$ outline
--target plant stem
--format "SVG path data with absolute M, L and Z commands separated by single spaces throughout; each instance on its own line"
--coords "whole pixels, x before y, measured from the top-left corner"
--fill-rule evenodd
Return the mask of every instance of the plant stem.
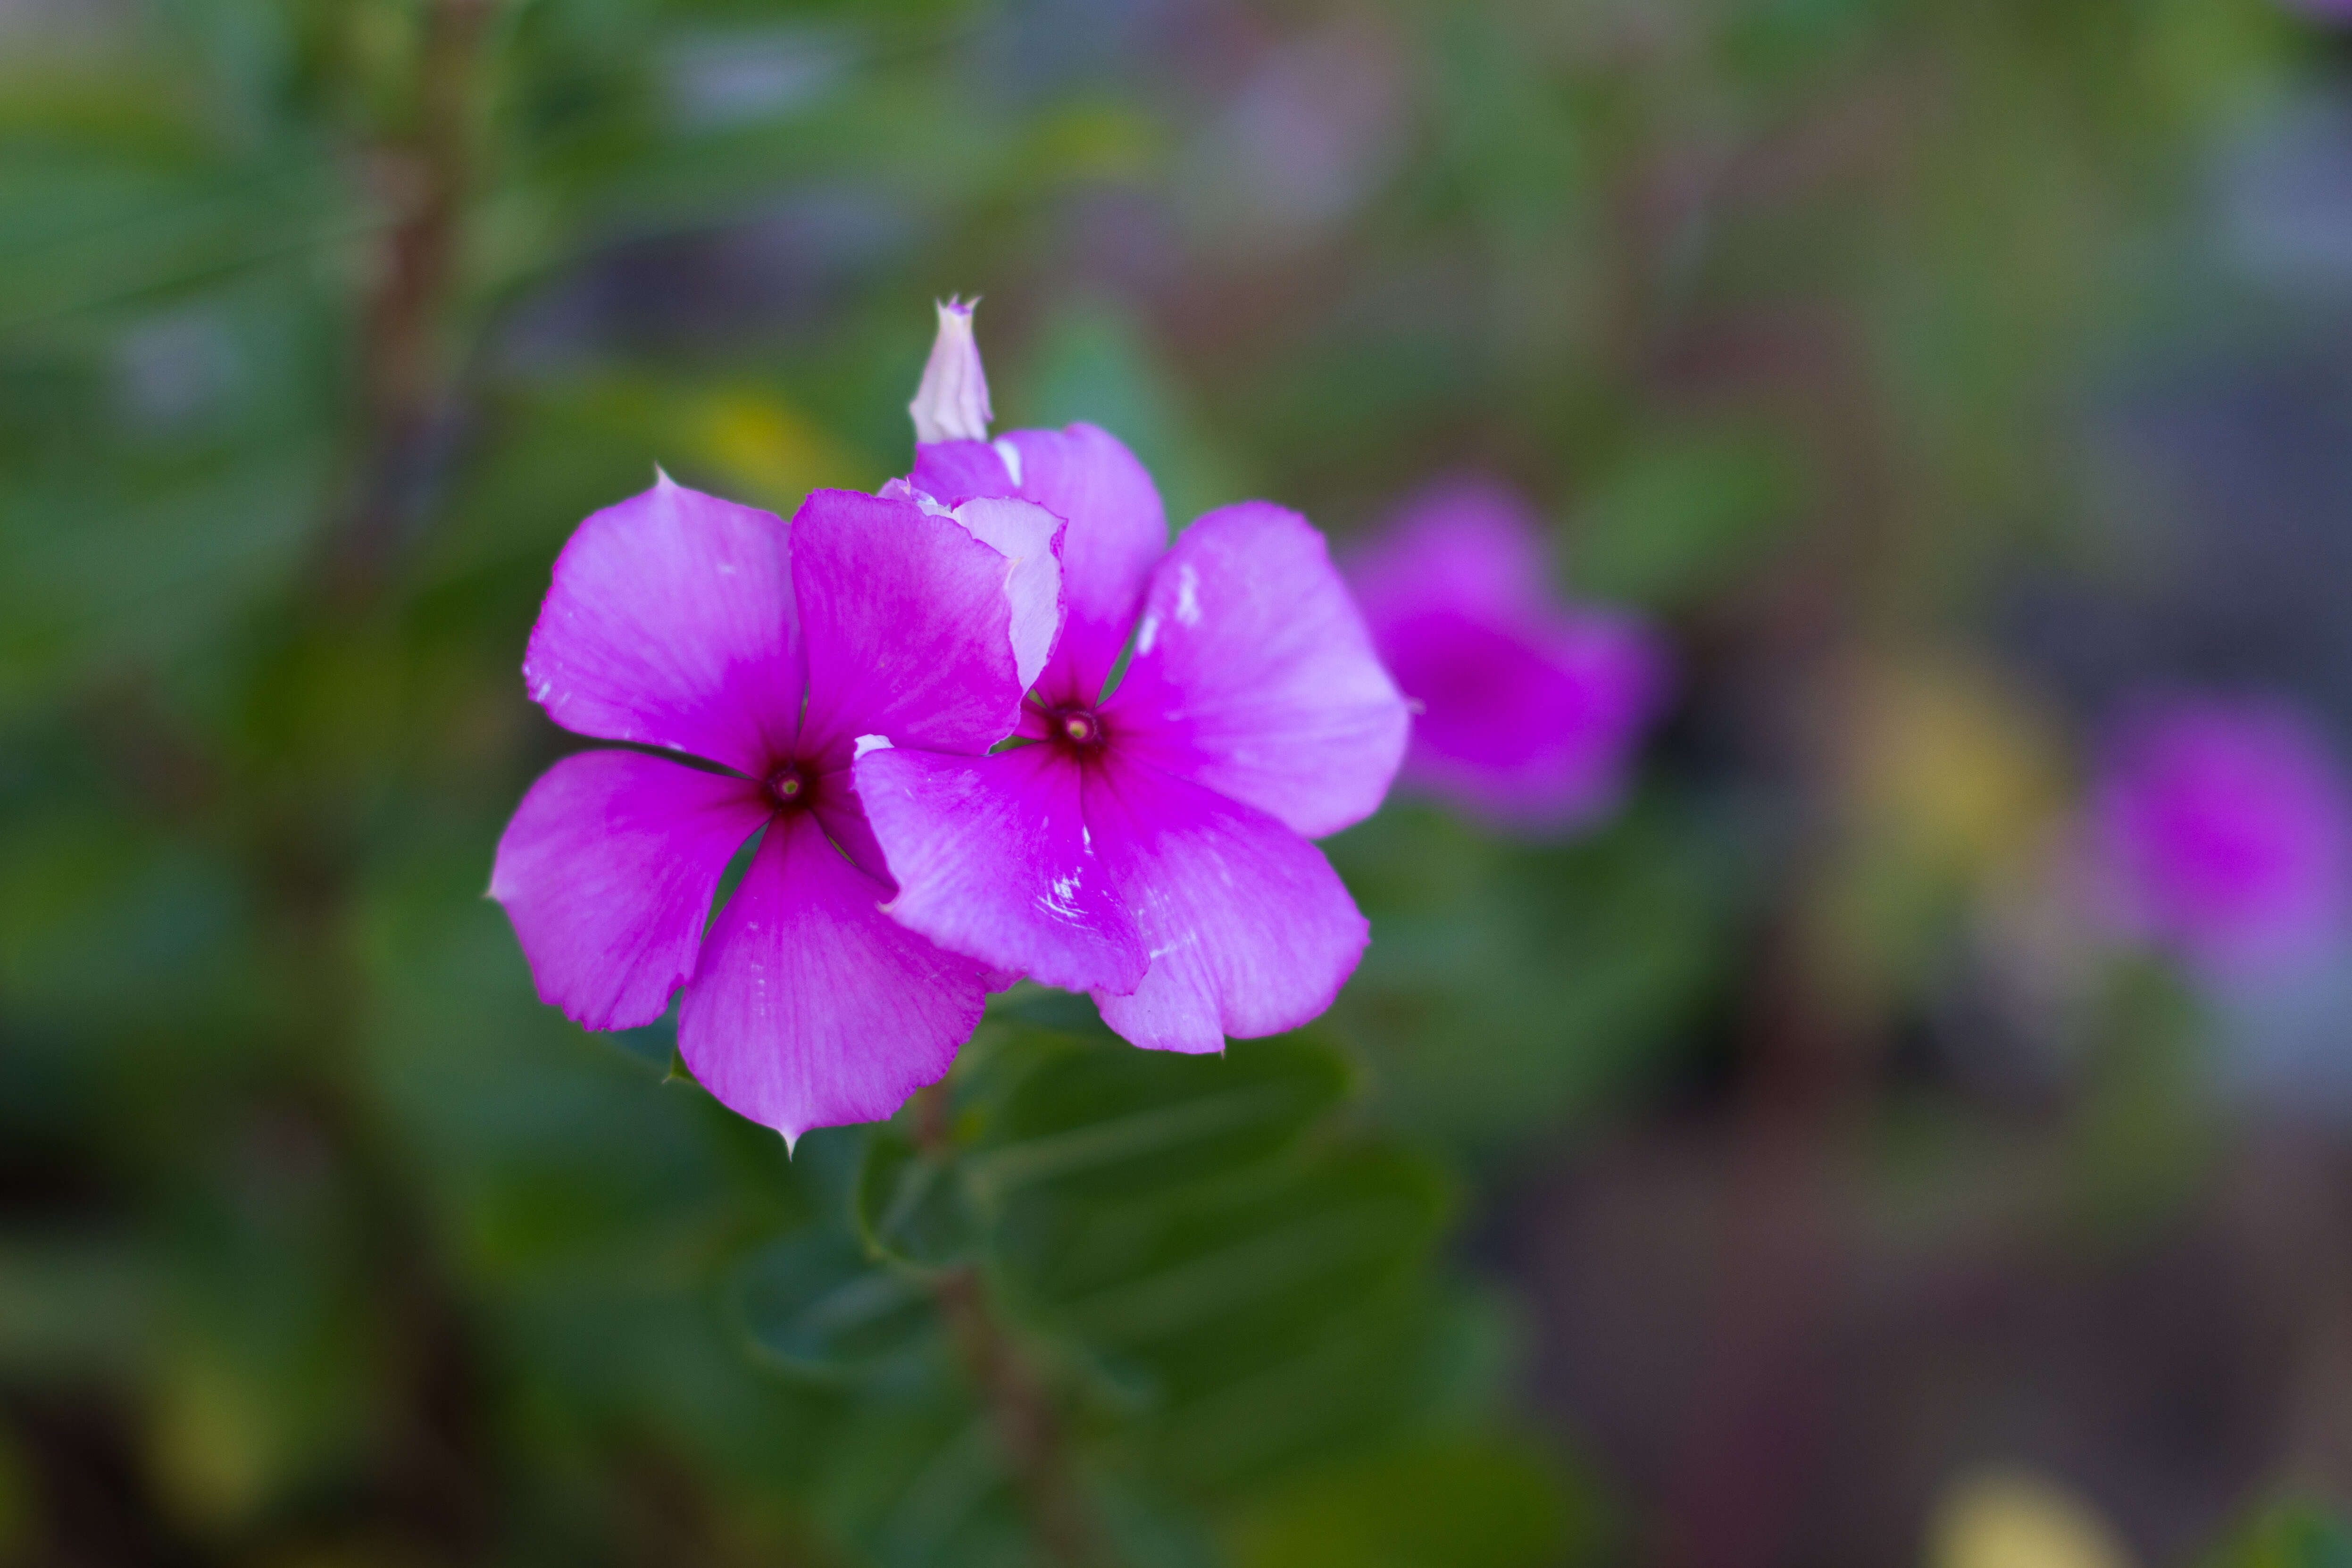
M 347 599 L 372 599 L 394 554 L 430 508 L 452 446 L 446 321 L 458 289 L 465 208 L 474 184 L 484 45 L 500 0 L 430 0 L 418 59 L 410 127 L 373 156 L 377 181 L 398 215 L 383 246 L 379 279 L 366 304 L 360 377 L 362 426 L 355 488 L 331 572 L 331 585 Z
M 1006 1463 L 1025 1502 L 1036 1541 L 1050 1560 L 1063 1568 L 1099 1568 L 1111 1561 L 1072 1475 L 1064 1427 L 1051 1394 L 992 1310 L 978 1269 L 969 1266 L 947 1273 L 932 1284 L 933 1294 L 968 1377 L 989 1415 Z M 925 1154 L 945 1161 L 953 1152 L 950 1103 L 942 1082 L 918 1090 L 916 1139 Z

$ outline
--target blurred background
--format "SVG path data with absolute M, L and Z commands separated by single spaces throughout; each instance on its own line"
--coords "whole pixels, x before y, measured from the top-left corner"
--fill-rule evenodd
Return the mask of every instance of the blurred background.
M 2330 1508 L 2352 1501 L 2352 11 L 2330 0 L 1129 0 L 804 5 L 708 0 L 0 0 L 0 1561 L 33 1564 L 1027 1563 L 2049 1568 L 2352 1563 Z M 1541 520 L 1557 613 L 1640 617 L 1674 666 L 1611 797 L 1564 825 L 1507 824 L 1416 787 L 1327 846 L 1375 926 L 1363 969 L 1322 1025 L 1229 1054 L 1276 1108 L 1261 1138 L 1056 1166 L 1043 1142 L 1212 1081 L 1111 1044 L 1050 996 L 1008 997 L 956 1075 L 985 1221 L 891 1198 L 911 1145 L 856 1130 L 811 1135 L 797 1156 L 677 1080 L 662 1031 L 591 1037 L 541 1005 L 486 879 L 505 816 L 568 738 L 528 703 L 517 667 L 555 552 L 581 517 L 669 473 L 787 513 L 812 486 L 876 488 L 912 460 L 905 406 L 946 295 L 974 293 L 1002 427 L 1094 420 L 1154 468 L 1173 519 L 1262 494 L 1362 552 L 1433 479 L 1483 475 Z M 1018 1377 L 938 1349 L 977 1279 L 1023 1357 Z

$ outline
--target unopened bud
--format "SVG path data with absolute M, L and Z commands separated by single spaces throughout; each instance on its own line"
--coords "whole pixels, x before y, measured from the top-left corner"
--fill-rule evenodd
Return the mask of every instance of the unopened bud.
M 972 328 L 972 305 L 952 300 L 938 307 L 940 329 L 917 394 L 909 407 L 920 444 L 962 439 L 985 440 L 992 413 L 986 382 Z

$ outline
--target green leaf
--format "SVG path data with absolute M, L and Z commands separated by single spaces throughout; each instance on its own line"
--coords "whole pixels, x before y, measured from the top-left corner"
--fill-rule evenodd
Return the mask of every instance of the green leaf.
M 1085 1499 L 1093 1522 L 1108 1545 L 1108 1556 L 1125 1568 L 1219 1568 L 1227 1561 L 1193 1511 L 1112 1476 L 1097 1473 L 1086 1477 Z
M 1450 1190 L 1426 1161 L 1394 1149 L 1361 1144 L 1321 1150 L 1242 1181 L 1178 1179 L 1159 1190 L 1097 1199 L 1083 1184 L 1030 1188 L 1005 1210 L 994 1258 L 1003 1299 L 1034 1334 L 1073 1347 L 1114 1380 L 1114 1402 L 1145 1419 L 1132 1433 L 1149 1474 L 1217 1488 L 1329 1443 L 1371 1435 L 1424 1398 L 1434 1321 L 1421 1272 L 1450 1205 Z
M 832 1529 L 886 1568 L 1025 1568 L 1034 1562 L 1021 1509 L 991 1422 L 959 1385 L 943 1384 L 863 1402 L 820 1483 L 819 1506 Z
M 688 1077 L 679 1069 L 675 1017 L 667 1017 L 651 1025 L 604 1033 L 597 1037 L 629 1059 L 653 1070 L 664 1081 Z
M 1144 1193 L 1175 1183 L 1224 1173 L 1283 1152 L 1347 1093 L 1349 1077 L 1345 1060 L 1328 1047 L 1297 1037 L 1234 1043 L 1220 1057 L 1191 1057 L 1032 1034 L 1011 1047 L 1034 1062 L 1018 1075 L 971 1163 L 971 1182 L 983 1201 L 1000 1204 L 1026 1186 L 1041 1184 L 1080 1184 L 1095 1200 Z
M 735 1316 L 759 1356 L 786 1372 L 824 1381 L 846 1381 L 905 1370 L 934 1339 L 937 1323 L 931 1298 L 919 1282 L 868 1259 L 854 1239 L 827 1228 L 813 1228 L 784 1238 L 754 1254 L 739 1267 L 730 1292 Z
M 877 1129 L 867 1140 L 853 1195 L 853 1216 L 859 1234 L 871 1255 L 917 1270 L 940 1270 L 969 1259 L 975 1246 L 976 1220 L 971 1197 L 959 1165 L 919 1150 L 911 1140 L 888 1128 Z
M 1370 1147 L 1342 1151 L 1271 1181 L 1203 1185 L 1164 1196 L 1156 1204 L 1073 1202 L 1066 1194 L 1035 1194 L 1008 1215 L 1002 1234 L 1000 1259 L 1072 1330 L 1097 1345 L 1154 1349 L 1166 1360 L 1197 1341 L 1256 1340 L 1320 1301 L 1358 1299 L 1393 1283 L 1415 1263 L 1445 1211 L 1446 1191 L 1426 1163 L 1400 1152 Z M 1236 1355 L 1250 1355 L 1253 1346 L 1234 1345 Z

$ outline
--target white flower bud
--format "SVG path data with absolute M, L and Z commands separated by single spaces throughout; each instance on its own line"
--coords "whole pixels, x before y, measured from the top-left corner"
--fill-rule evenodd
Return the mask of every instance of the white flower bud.
M 909 405 L 919 442 L 927 443 L 962 439 L 985 440 L 992 413 L 986 382 L 972 328 L 972 305 L 952 300 L 939 306 L 939 331 L 916 396 Z

